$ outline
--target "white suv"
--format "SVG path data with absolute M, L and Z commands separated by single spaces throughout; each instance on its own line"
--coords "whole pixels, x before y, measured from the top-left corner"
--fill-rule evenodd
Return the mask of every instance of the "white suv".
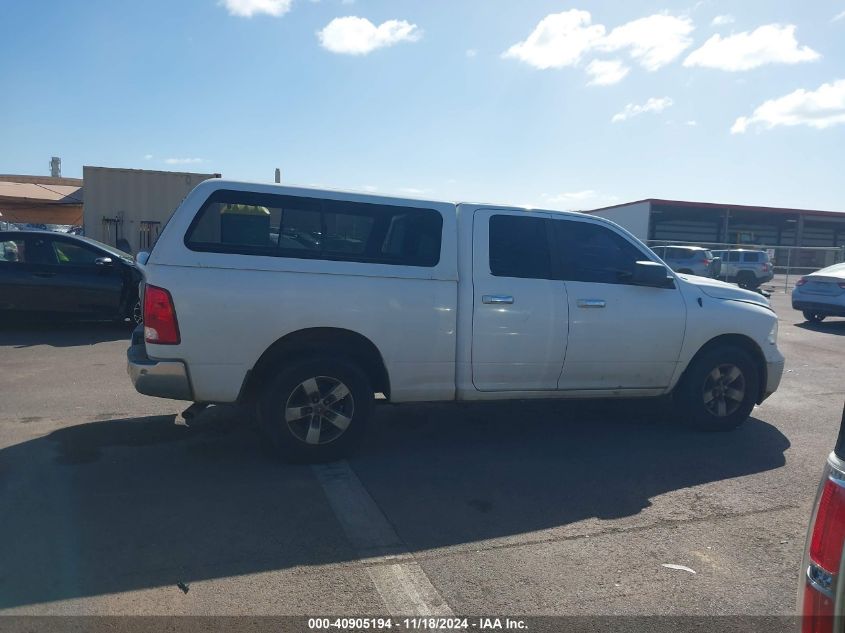
M 774 269 L 767 251 L 743 249 L 735 249 L 724 251 L 714 251 L 713 254 L 721 259 L 721 268 L 718 277 L 727 281 L 734 282 L 743 288 L 756 289 L 762 284 L 771 281 L 774 276 Z
M 582 214 L 381 197 L 361 194 L 214 180 L 197 185 L 175 212 L 143 266 L 144 328 L 137 330 L 128 353 L 130 376 L 140 393 L 201 403 L 255 403 L 260 425 L 284 457 L 301 461 L 338 458 L 361 434 L 377 393 L 392 402 L 553 398 L 622 398 L 673 395 L 687 424 L 706 430 L 725 430 L 739 425 L 780 383 L 784 360 L 776 345 L 777 320 L 765 297 L 715 280 L 674 275 L 644 244 L 610 221 Z

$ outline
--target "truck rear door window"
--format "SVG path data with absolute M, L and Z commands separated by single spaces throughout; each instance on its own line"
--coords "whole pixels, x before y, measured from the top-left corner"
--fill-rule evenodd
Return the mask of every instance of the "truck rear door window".
M 443 222 L 440 213 L 431 209 L 336 200 L 221 190 L 213 193 L 198 213 L 187 233 L 185 243 L 191 250 L 271 256 L 365 262 L 427 267 L 432 267 L 439 263 Z
M 489 262 L 492 275 L 502 277 L 552 279 L 551 261 L 547 229 L 547 220 L 543 218 L 508 215 L 493 215 L 489 221 Z

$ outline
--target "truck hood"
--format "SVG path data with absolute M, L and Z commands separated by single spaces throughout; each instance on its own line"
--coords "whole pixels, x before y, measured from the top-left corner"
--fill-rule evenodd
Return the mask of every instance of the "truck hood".
M 769 300 L 759 293 L 739 288 L 738 286 L 714 279 L 710 278 L 691 275 L 679 274 L 678 276 L 686 282 L 697 287 L 700 291 L 709 296 L 718 299 L 742 301 L 759 305 L 769 308 L 770 304 Z

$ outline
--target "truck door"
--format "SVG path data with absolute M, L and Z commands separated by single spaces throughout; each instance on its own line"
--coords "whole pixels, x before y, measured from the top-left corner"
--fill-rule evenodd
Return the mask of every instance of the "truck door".
M 659 288 L 634 285 L 628 281 L 636 261 L 650 259 L 645 251 L 620 233 L 603 223 L 560 216 L 552 219 L 554 247 L 560 278 L 565 279 L 569 305 L 569 336 L 567 354 L 559 384 L 562 390 L 585 390 L 652 389 L 667 387 L 674 372 L 684 338 L 686 323 L 686 305 L 679 289 L 675 287 Z
M 565 357 L 568 331 L 568 307 L 564 282 L 553 279 L 549 229 L 550 215 L 520 211 L 487 209 L 475 211 L 473 222 L 473 297 L 472 374 L 474 387 L 481 391 L 508 391 L 555 390 Z

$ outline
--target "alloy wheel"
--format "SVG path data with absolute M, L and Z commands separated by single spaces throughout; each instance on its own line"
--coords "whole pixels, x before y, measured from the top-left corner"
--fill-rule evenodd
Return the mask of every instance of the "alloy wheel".
M 140 299 L 136 303 L 133 308 L 132 314 L 132 318 L 133 322 L 137 325 L 141 324 L 143 321 L 143 316 Z
M 285 420 L 292 434 L 302 442 L 312 445 L 327 444 L 339 438 L 350 425 L 354 412 L 354 401 L 351 391 L 343 382 L 335 378 L 323 376 L 317 376 L 303 381 L 293 389 L 286 403 L 285 410 Z
M 734 413 L 742 404 L 745 398 L 746 383 L 745 378 L 740 368 L 733 364 L 727 363 L 718 365 L 706 377 L 703 385 L 702 396 L 705 406 L 710 413 L 717 417 L 726 417 Z

